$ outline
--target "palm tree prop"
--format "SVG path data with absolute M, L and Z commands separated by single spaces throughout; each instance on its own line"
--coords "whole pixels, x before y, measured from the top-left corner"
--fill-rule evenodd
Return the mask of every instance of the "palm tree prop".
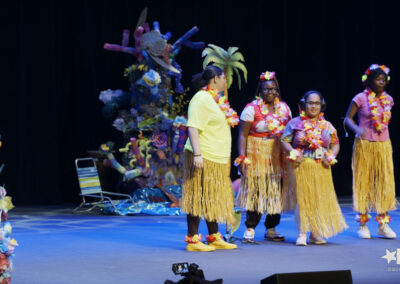
M 227 51 L 220 47 L 213 44 L 208 44 L 208 47 L 205 48 L 202 53 L 202 57 L 205 57 L 203 63 L 203 68 L 205 68 L 208 64 L 213 63 L 211 64 L 220 68 L 224 71 L 226 78 L 227 82 L 224 93 L 228 98 L 228 93 L 227 89 L 232 85 L 233 79 L 233 73 L 235 72 L 238 79 L 238 85 L 239 91 L 241 88 L 241 77 L 239 73 L 239 70 L 243 72 L 243 76 L 246 83 L 247 83 L 247 70 L 243 62 L 245 61 L 243 55 L 238 51 L 239 47 L 229 47 Z

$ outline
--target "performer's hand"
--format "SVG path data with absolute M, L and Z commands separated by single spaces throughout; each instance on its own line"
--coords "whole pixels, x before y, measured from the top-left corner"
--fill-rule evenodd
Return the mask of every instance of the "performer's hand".
M 200 169 L 203 168 L 203 160 L 202 156 L 197 156 L 193 158 L 193 163 L 195 167 Z
M 322 159 L 322 163 L 324 167 L 329 168 L 330 166 L 330 164 L 326 158 L 325 157 Z
M 364 129 L 361 127 L 357 127 L 357 132 L 356 130 L 355 137 L 358 138 L 362 138 L 362 137 L 364 133 Z
M 304 161 L 304 157 L 302 155 L 296 158 L 298 159 L 295 160 L 295 164 L 298 165 L 299 165 Z

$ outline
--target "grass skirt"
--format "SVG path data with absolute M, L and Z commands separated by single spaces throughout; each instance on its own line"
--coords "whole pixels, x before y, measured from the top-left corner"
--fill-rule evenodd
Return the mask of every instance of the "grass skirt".
M 384 142 L 373 142 L 366 140 L 356 139 L 354 144 L 352 164 L 353 176 L 353 202 L 354 210 L 363 214 L 369 211 L 373 211 L 379 214 L 383 214 L 391 210 L 396 210 L 395 188 L 392 151 L 392 145 L 390 139 Z
M 297 201 L 296 192 L 295 167 L 294 163 L 291 161 L 284 158 L 283 163 L 283 180 L 282 197 L 283 211 L 295 210 L 296 206 L 296 199 Z M 286 153 L 284 153 L 284 157 L 290 154 Z
M 247 157 L 251 160 L 251 164 L 246 166 L 246 170 L 247 174 L 241 178 L 241 185 L 236 202 L 237 206 L 244 208 L 249 211 L 255 211 L 261 213 L 267 212 L 267 214 L 278 214 L 282 212 L 282 198 L 281 193 L 282 189 L 281 182 L 283 172 L 282 167 L 281 145 L 279 140 L 273 139 L 265 139 L 258 137 L 249 136 L 247 143 Z
M 195 168 L 193 164 L 193 154 L 188 151 L 184 151 L 184 167 L 182 191 L 181 211 L 196 216 L 204 218 L 208 221 L 215 221 L 221 223 L 227 222 L 234 223 L 234 208 L 232 183 L 230 179 L 230 164 L 221 164 L 213 162 L 203 158 L 203 169 Z
M 306 157 L 300 165 L 295 167 L 295 173 L 297 192 L 297 203 L 299 211 L 300 225 L 300 231 L 305 232 L 312 232 L 322 237 L 326 238 L 336 234 L 343 230 L 347 227 L 337 200 L 332 178 L 331 169 L 324 167 L 322 163 Z

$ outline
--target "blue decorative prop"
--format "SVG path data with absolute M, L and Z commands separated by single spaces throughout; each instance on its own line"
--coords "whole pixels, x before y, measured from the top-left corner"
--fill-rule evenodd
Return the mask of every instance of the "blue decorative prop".
M 132 195 L 135 202 L 133 204 L 128 200 L 121 200 L 115 205 L 122 215 L 134 215 L 138 214 L 155 215 L 170 215 L 168 216 L 180 215 L 182 214 L 179 207 L 170 207 L 171 203 L 167 196 L 158 188 L 143 188 L 135 191 Z M 181 186 L 177 185 L 170 185 L 172 186 L 167 186 L 163 189 L 171 194 L 180 199 L 182 194 L 182 190 Z M 111 204 L 107 202 L 103 202 L 100 206 L 104 213 L 109 214 L 113 214 L 115 212 Z

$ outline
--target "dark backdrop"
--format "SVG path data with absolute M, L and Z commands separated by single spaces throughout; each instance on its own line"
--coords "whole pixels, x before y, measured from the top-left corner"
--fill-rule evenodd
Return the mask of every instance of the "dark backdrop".
M 387 64 L 392 70 L 388 91 L 398 102 L 400 75 L 398 30 L 399 16 L 394 1 L 238 1 L 116 1 L 72 1 L 9 1 L 1 6 L 1 82 L 3 87 L 1 91 L 0 128 L 3 144 L 0 150 L 0 163 L 5 163 L 5 168 L 0 177 L 16 204 L 52 204 L 78 201 L 79 190 L 74 165 L 74 158 L 86 156 L 86 150 L 95 149 L 104 141 L 117 139 L 121 136 L 101 114 L 102 104 L 97 98 L 101 90 L 127 87 L 127 82 L 122 76 L 123 69 L 134 60 L 132 56 L 103 50 L 103 43 L 121 43 L 123 29 L 134 29 L 140 12 L 146 5 L 149 9 L 148 22 L 159 21 L 162 32 L 172 31 L 172 43 L 193 26 L 198 26 L 200 31 L 192 40 L 215 44 L 223 47 L 238 46 L 245 57 L 249 80 L 240 92 L 235 85 L 230 91 L 231 104 L 239 113 L 252 98 L 259 74 L 267 69 L 277 71 L 283 97 L 297 116 L 297 101 L 303 93 L 310 89 L 320 90 L 328 102 L 326 117 L 338 130 L 342 148 L 338 158 L 339 162 L 333 170 L 335 184 L 338 195 L 351 195 L 351 160 L 352 138 L 345 138 L 341 122 L 352 97 L 363 89 L 360 80 L 363 71 L 372 63 Z M 183 83 L 188 86 L 192 74 L 201 70 L 201 50 L 182 49 L 177 59 L 183 69 Z M 395 169 L 399 168 L 398 134 L 399 112 L 395 106 L 390 127 L 394 151 Z M 232 156 L 236 155 L 237 127 L 232 132 L 234 144 Z

